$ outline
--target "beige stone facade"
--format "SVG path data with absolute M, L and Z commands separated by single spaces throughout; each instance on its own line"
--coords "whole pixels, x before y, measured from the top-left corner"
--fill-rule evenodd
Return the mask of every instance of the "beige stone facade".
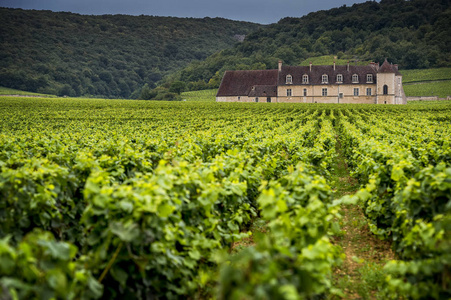
M 376 84 L 360 84 L 356 85 L 336 84 L 325 84 L 325 85 L 279 86 L 278 89 L 278 93 L 277 102 L 306 103 L 362 103 L 373 104 L 375 103 L 376 89 Z M 287 91 L 291 88 L 291 96 L 287 96 Z
M 335 103 L 340 104 L 344 103 L 385 104 L 406 104 L 407 100 L 402 87 L 402 76 L 399 72 L 396 65 L 391 65 L 386 60 L 382 66 L 373 63 L 368 66 L 318 66 L 295 67 L 285 66 L 280 62 L 278 70 L 247 71 L 226 71 L 216 98 L 216 102 L 263 102 L 286 103 Z

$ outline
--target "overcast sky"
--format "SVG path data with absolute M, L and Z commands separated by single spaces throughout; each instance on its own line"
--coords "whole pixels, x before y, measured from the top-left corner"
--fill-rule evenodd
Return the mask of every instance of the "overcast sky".
M 314 11 L 320 10 L 324 10 L 345 5 L 349 6 L 355 3 L 362 3 L 366 0 L 0 0 L 0 6 L 17 8 L 60 11 L 68 11 L 83 14 L 92 14 L 96 15 L 105 14 L 153 15 L 158 16 L 195 17 L 197 18 L 210 17 L 221 17 L 229 19 L 248 21 L 265 24 L 274 23 L 287 16 L 296 17 L 300 17 Z

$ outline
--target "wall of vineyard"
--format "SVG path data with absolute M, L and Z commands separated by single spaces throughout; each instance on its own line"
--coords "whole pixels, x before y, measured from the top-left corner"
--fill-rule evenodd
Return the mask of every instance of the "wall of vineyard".
M 335 221 L 339 215 L 341 202 L 333 200 L 329 179 L 336 155 L 336 141 L 340 138 L 346 156 L 362 186 L 358 193 L 340 201 L 360 201 L 365 204 L 366 214 L 373 233 L 392 240 L 400 260 L 386 265 L 391 277 L 385 288 L 388 293 L 421 298 L 428 293 L 437 298 L 449 295 L 450 235 L 451 159 L 449 106 L 381 107 L 250 103 L 176 103 L 129 101 L 1 98 L 0 103 L 0 245 L 0 296 L 23 298 L 115 298 L 120 297 L 154 299 L 190 297 L 247 298 L 309 298 L 341 293 L 331 283 L 332 270 L 344 258 L 341 249 L 331 243 L 330 236 L 340 231 Z M 255 245 L 238 252 L 232 251 L 233 244 L 250 235 L 249 228 L 256 218 L 264 220 L 268 229 L 266 235 L 254 237 Z

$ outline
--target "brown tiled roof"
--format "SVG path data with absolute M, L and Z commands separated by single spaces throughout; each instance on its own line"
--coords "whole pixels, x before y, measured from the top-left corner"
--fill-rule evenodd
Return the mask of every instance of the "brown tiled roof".
M 303 75 L 308 75 L 309 79 L 308 84 L 319 85 L 323 84 L 322 81 L 322 75 L 328 75 L 328 84 L 335 84 L 338 74 L 343 74 L 343 80 L 342 84 L 353 84 L 352 79 L 353 74 L 358 74 L 359 83 L 366 83 L 368 73 L 373 75 L 373 83 L 376 83 L 377 68 L 373 65 L 363 66 L 355 66 L 349 65 L 349 71 L 347 65 L 336 65 L 335 71 L 333 65 L 321 66 L 323 65 L 313 65 L 310 72 L 310 66 L 282 66 L 282 70 L 279 74 L 278 85 L 291 85 L 286 83 L 286 75 L 292 75 L 292 85 L 303 85 L 302 81 Z
M 385 60 L 381 67 L 379 68 L 378 73 L 394 73 L 398 76 L 401 75 L 397 69 L 385 59 Z
M 240 70 L 238 71 L 226 71 L 223 78 L 220 86 L 218 90 L 217 96 L 241 96 L 248 95 L 251 91 L 253 86 L 260 86 L 258 89 L 260 91 L 261 86 L 276 86 L 277 84 L 278 70 Z
M 276 97 L 277 95 L 277 86 L 275 85 L 256 85 L 251 88 L 251 90 L 248 95 L 250 97 Z

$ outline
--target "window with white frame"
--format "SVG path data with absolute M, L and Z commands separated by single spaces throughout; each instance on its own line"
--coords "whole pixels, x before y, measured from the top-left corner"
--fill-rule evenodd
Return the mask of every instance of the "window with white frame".
M 353 74 L 352 77 L 352 83 L 358 83 L 359 81 L 358 75 L 357 74 Z
M 327 84 L 328 82 L 328 75 L 324 74 L 323 76 L 322 74 L 322 82 L 323 84 Z
M 339 93 L 339 98 L 342 99 L 343 97 L 343 93 Z
M 304 84 L 308 84 L 309 82 L 309 80 L 308 75 L 303 75 L 302 82 Z
M 286 78 L 286 84 L 292 84 L 292 75 L 287 75 Z
M 372 94 L 372 89 L 371 88 L 367 88 L 366 90 L 366 94 L 367 96 L 371 96 Z
M 287 97 L 291 97 L 292 95 L 292 89 L 287 89 Z
M 359 96 L 359 88 L 354 88 L 354 96 Z
M 342 74 L 338 74 L 336 79 L 337 83 L 342 83 L 343 81 L 343 75 Z
M 327 88 L 323 88 L 322 91 L 322 96 L 327 96 Z
M 367 74 L 367 81 L 368 83 L 372 83 L 373 81 L 373 74 Z
M 307 95 L 307 89 L 303 89 L 303 94 L 305 98 Z

